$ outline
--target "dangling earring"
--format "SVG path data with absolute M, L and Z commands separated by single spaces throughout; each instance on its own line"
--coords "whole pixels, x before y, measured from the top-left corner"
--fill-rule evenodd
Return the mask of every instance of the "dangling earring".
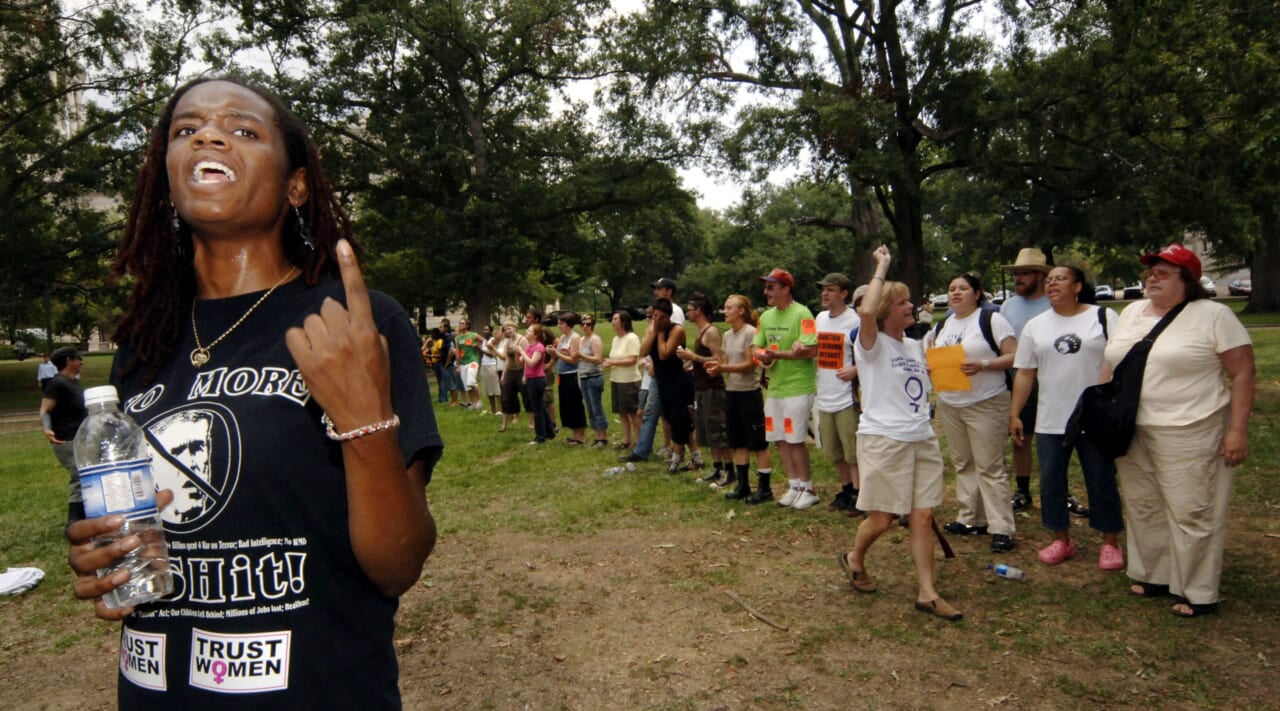
M 188 254 L 187 246 L 182 234 L 182 222 L 180 217 L 172 203 L 170 201 L 171 217 L 170 221 L 174 236 L 174 251 L 179 260 L 183 260 L 187 258 Z
M 298 206 L 294 205 L 293 207 L 298 228 L 298 235 L 307 251 L 313 251 L 315 247 L 313 238 L 303 219 Z

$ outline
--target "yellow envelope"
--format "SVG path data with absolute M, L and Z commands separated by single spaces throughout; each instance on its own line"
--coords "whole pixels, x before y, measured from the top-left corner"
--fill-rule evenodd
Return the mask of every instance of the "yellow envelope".
M 937 347 L 926 350 L 926 358 L 930 371 L 930 376 L 935 391 L 966 391 L 971 389 L 970 378 L 959 368 L 965 359 L 963 345 L 957 344 L 951 346 Z

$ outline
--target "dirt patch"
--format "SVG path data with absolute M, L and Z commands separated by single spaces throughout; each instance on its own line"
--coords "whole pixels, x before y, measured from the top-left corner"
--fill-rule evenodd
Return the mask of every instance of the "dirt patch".
M 1275 602 L 1228 601 L 1223 615 L 1205 620 L 1173 621 L 1165 603 L 1127 597 L 1122 576 L 1098 572 L 1089 558 L 1049 570 L 1032 562 L 1037 541 L 1024 541 L 1006 560 L 1029 570 L 1031 580 L 1021 583 L 992 578 L 986 571 L 985 537 L 954 541 L 959 558 L 938 563 L 939 588 L 967 617 L 957 625 L 916 613 L 905 533 L 894 529 L 874 547 L 868 563 L 881 588 L 873 595 L 856 594 L 843 582 L 834 554 L 849 545 L 853 528 L 814 525 L 771 537 L 758 536 L 744 516 L 720 525 L 629 527 L 580 535 L 526 538 L 510 533 L 444 536 L 419 584 L 403 597 L 397 641 L 406 709 L 495 709 L 986 708 L 1051 709 L 1127 705 L 1144 708 L 1265 707 L 1274 703 Z M 5 656 L 0 707 L 27 709 L 108 709 L 114 704 L 115 627 L 104 624 L 66 649 Z M 1247 560 L 1246 546 L 1266 545 L 1264 534 L 1234 530 L 1228 570 L 1273 565 L 1274 551 Z M 807 513 L 768 511 L 758 515 L 836 516 L 818 509 Z M 743 604 L 765 614 L 785 631 L 752 617 Z M 94 624 L 84 619 L 67 619 L 66 626 Z M 1066 608 L 1056 602 L 1064 596 L 1076 601 Z
M 1041 588 L 990 578 L 980 547 L 958 542 L 961 558 L 939 565 L 940 588 L 967 616 L 960 626 L 929 618 L 913 609 L 914 588 L 903 534 L 888 534 L 873 551 L 882 592 L 867 596 L 849 590 L 836 566 L 833 553 L 849 543 L 820 530 L 776 540 L 759 540 L 747 529 L 734 527 L 712 532 L 628 529 L 563 540 L 453 540 L 444 544 L 423 583 L 405 598 L 405 628 L 401 637 L 402 686 L 407 707 L 472 709 L 865 708 L 1060 708 L 1080 702 L 1180 706 L 1178 676 L 1202 674 L 1195 659 L 1163 659 L 1145 631 L 1151 616 L 1164 625 L 1165 606 L 1123 597 L 1122 582 L 1084 564 L 1054 577 L 1036 569 Z M 1271 703 L 1270 673 L 1232 636 L 1196 620 L 1206 631 L 1215 673 L 1228 675 L 1235 700 L 1247 706 Z M 1057 585 L 1087 586 L 1106 596 L 1096 620 L 1066 620 L 1050 600 Z M 751 616 L 727 591 L 784 627 L 781 631 Z M 1256 642 L 1274 658 L 1275 637 Z M 1017 610 L 999 601 L 1007 594 L 1019 601 Z

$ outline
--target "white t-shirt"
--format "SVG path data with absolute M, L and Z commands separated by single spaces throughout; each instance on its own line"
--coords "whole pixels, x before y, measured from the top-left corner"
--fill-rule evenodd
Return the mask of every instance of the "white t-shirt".
M 673 299 L 672 305 L 673 312 L 671 318 L 672 323 L 679 325 L 685 324 L 686 320 L 684 312 L 681 306 L 676 304 Z
M 482 340 L 480 366 L 492 366 L 496 367 L 498 364 L 498 360 L 494 352 L 489 346 L 487 340 Z
M 962 345 L 967 359 L 978 361 L 998 358 L 1001 353 L 992 350 L 980 327 L 980 310 L 976 309 L 964 319 L 953 314 L 948 318 L 935 339 L 933 330 L 929 331 L 924 340 L 927 347 L 948 346 L 958 344 Z M 1004 371 L 985 370 L 969 377 L 971 386 L 969 391 L 947 391 L 938 393 L 939 400 L 953 407 L 966 407 L 995 397 L 1007 389 Z M 1000 314 L 994 312 L 991 316 L 991 330 L 996 343 L 1001 344 L 1008 338 L 1014 337 L 1013 329 L 1007 320 Z
M 1039 391 L 1035 432 L 1045 434 L 1064 434 L 1068 420 L 1084 388 L 1099 383 L 1107 342 L 1098 315 L 1099 306 L 1089 306 L 1085 311 L 1075 316 L 1064 317 L 1051 310 L 1033 318 L 1024 326 L 1015 357 L 1014 368 L 1036 368 Z M 1118 318 L 1112 310 L 1106 308 L 1107 334 L 1114 332 Z
M 831 317 L 829 311 L 820 312 L 815 319 L 818 342 L 818 353 L 816 357 L 816 405 L 819 411 L 829 413 L 840 412 L 854 405 L 851 382 L 842 380 L 836 375 L 837 370 L 854 364 L 853 345 L 849 337 L 852 330 L 859 327 L 860 319 L 852 309 L 847 308 L 837 317 Z
M 38 381 L 50 379 L 57 375 L 58 373 L 57 367 L 51 362 L 46 361 L 39 364 L 37 371 L 37 379 Z
M 1252 344 L 1249 334 L 1231 310 L 1224 305 L 1207 299 L 1191 301 L 1154 342 L 1145 370 L 1136 424 L 1146 426 L 1182 426 L 1202 421 L 1230 403 L 1230 391 L 1219 354 L 1237 347 Z M 1113 369 L 1133 345 L 1145 336 L 1160 320 L 1146 315 L 1149 299 L 1131 303 L 1122 313 L 1106 347 L 1106 360 Z
M 858 433 L 883 436 L 900 441 L 912 442 L 925 441 L 934 435 L 929 419 L 930 411 L 928 396 L 931 385 L 922 345 L 919 341 L 908 338 L 898 341 L 881 332 L 877 336 L 875 345 L 870 351 L 864 350 L 860 341 L 856 343 L 854 349 L 861 385 L 863 409 L 859 422 Z

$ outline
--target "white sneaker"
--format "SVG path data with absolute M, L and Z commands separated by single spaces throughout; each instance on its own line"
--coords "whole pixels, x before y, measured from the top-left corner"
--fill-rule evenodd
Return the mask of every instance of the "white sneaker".
M 777 505 L 785 507 L 792 506 L 800 495 L 802 491 L 796 488 L 789 488 L 787 492 L 782 497 L 777 500 Z
M 802 510 L 810 507 L 816 504 L 820 501 L 820 497 L 813 491 L 809 489 L 800 489 L 798 495 L 793 501 L 792 508 L 798 510 Z

